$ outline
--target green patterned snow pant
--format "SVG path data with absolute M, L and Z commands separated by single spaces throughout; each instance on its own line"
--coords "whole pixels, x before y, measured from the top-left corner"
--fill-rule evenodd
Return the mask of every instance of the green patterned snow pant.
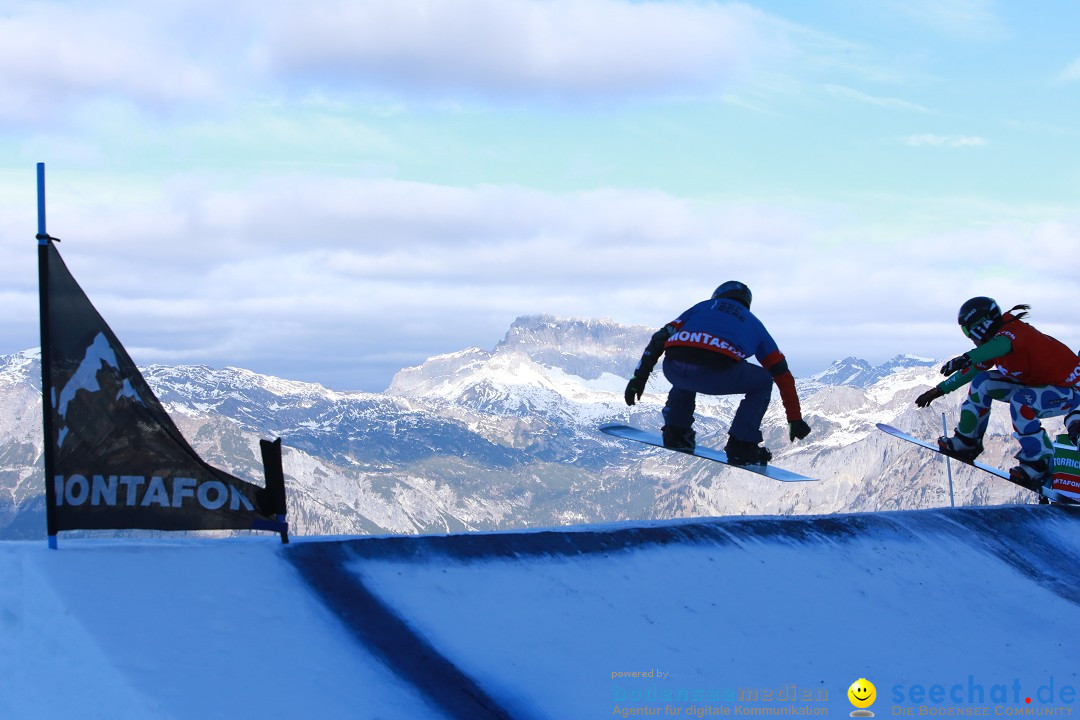
M 1019 383 L 996 369 L 978 373 L 971 382 L 967 398 L 962 402 L 959 422 L 956 428 L 958 434 L 981 440 L 987 428 L 992 401 L 1009 402 L 1014 435 L 1020 442 L 1020 450 L 1016 457 L 1023 461 L 1033 461 L 1045 458 L 1053 453 L 1051 442 L 1041 424 L 1039 419 L 1063 416 L 1080 409 L 1080 390 L 1074 387 L 1062 387 L 1049 385 L 1027 386 Z

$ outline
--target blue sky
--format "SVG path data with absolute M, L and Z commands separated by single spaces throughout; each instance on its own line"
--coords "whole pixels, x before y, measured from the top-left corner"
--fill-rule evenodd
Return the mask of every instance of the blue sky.
M 1078 349 L 1080 332 L 1071 310 L 1080 289 L 1075 262 L 1080 246 L 1080 6 L 975 0 L 841 0 L 757 2 L 582 0 L 411 0 L 182 2 L 0 2 L 0 353 L 37 346 L 34 163 L 48 165 L 49 227 L 73 272 L 138 362 L 230 364 L 341 389 L 382 390 L 396 370 L 434 354 L 496 343 L 516 316 L 543 312 L 658 327 L 732 277 L 752 286 L 757 310 L 800 376 L 851 354 L 879 362 L 902 352 L 946 358 L 967 348 L 955 324 L 956 309 L 971 295 L 991 295 L 1004 305 L 1031 302 L 1033 323 Z

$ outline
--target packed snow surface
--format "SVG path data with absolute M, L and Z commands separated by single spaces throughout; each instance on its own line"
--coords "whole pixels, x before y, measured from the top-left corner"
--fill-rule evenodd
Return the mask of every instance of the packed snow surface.
M 782 518 L 732 518 L 517 532 L 428 536 L 303 539 L 285 547 L 274 538 L 143 540 L 60 539 L 59 551 L 25 541 L 0 544 L 0 718 L 436 718 L 440 717 L 593 718 L 645 716 L 848 715 L 854 710 L 846 691 L 864 677 L 876 686 L 875 716 L 1070 714 L 1076 706 L 1080 655 L 1072 630 L 1080 621 L 1080 513 L 1047 505 Z

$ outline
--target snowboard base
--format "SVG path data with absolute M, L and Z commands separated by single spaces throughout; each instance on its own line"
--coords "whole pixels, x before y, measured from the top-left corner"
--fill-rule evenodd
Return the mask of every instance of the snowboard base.
M 1027 490 L 1031 491 L 1052 502 L 1064 504 L 1077 504 L 1075 501 L 1049 488 L 1043 488 L 1035 489 L 1013 479 L 1007 471 L 977 461 L 967 461 L 942 452 L 937 445 L 912 436 L 894 427 L 881 423 L 877 423 L 877 428 L 888 434 L 919 446 L 943 456 L 971 466 L 1010 482 Z
M 661 436 L 631 426 L 619 424 L 610 424 L 599 427 L 600 431 L 610 435 L 710 460 L 736 468 L 746 470 L 782 482 L 811 482 L 817 480 L 806 476 L 771 465 L 738 465 L 730 463 L 725 452 L 716 449 L 705 447 L 699 445 L 692 449 L 665 448 Z

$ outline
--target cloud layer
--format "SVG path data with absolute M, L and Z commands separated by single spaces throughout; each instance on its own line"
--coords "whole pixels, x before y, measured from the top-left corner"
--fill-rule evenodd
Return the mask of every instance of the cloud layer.
M 743 4 L 627 2 L 612 0 L 466 0 L 386 1 L 360 4 L 339 0 L 312 7 L 296 5 L 281 7 L 260 50 L 266 66 L 290 74 L 362 78 L 395 88 L 411 88 L 439 93 L 459 91 L 506 96 L 535 95 L 633 95 L 670 92 L 683 88 L 716 88 L 769 48 L 761 36 L 771 28 L 766 15 Z
M 904 351 L 941 356 L 965 347 L 952 322 L 955 309 L 971 294 L 994 294 L 1003 303 L 1032 302 L 1042 322 L 1065 328 L 1070 310 L 1055 305 L 1062 289 L 1031 279 L 1053 277 L 1068 260 L 1077 225 L 1023 224 L 906 237 L 902 250 L 879 228 L 860 226 L 858 219 L 807 208 L 797 212 L 778 206 L 688 200 L 657 192 L 611 190 L 564 194 L 500 187 L 466 189 L 388 180 L 325 179 L 282 176 L 247 187 L 209 192 L 163 189 L 161 197 L 68 205 L 51 220 L 70 268 L 137 358 L 146 361 L 206 361 L 216 358 L 299 379 L 318 379 L 340 388 L 382 389 L 395 369 L 470 345 L 492 347 L 515 317 L 535 313 L 611 318 L 624 323 L 660 326 L 729 278 L 744 280 L 755 290 L 755 310 L 765 319 L 797 370 L 812 371 L 834 359 L 853 354 L 882 359 Z M 16 288 L 0 319 L 9 328 L 34 307 L 29 251 L 4 270 L 6 286 Z
M 196 108 L 228 103 L 238 95 L 276 94 L 286 87 L 303 96 L 317 90 L 405 93 L 444 100 L 456 97 L 586 99 L 645 97 L 691 91 L 716 91 L 757 62 L 784 51 L 785 25 L 741 3 L 655 2 L 626 3 L 620 0 L 332 0 L 314 5 L 293 0 L 219 3 L 195 2 L 149 8 L 143 4 L 118 0 L 102 3 L 27 2 L 10 4 L 13 10 L 0 21 L 0 122 L 36 122 L 60 108 L 75 108 L 85 102 L 120 99 L 148 109 Z
M 965 348 L 952 317 L 967 296 L 990 293 L 1002 303 L 1031 302 L 1037 324 L 1080 346 L 1066 301 L 1080 289 L 1067 267 L 1080 240 L 1070 118 L 1042 112 L 1036 101 L 1070 89 L 1076 65 L 1011 46 L 1001 7 L 977 0 L 786 7 L 773 4 L 690 0 L 249 0 L 181 3 L 0 1 L 0 231 L 0 352 L 37 345 L 33 162 L 49 164 L 49 226 L 76 276 L 139 361 L 231 364 L 342 388 L 382 389 L 396 369 L 467 345 L 492 346 L 518 314 L 549 313 L 659 326 L 730 278 L 750 283 L 758 310 L 801 375 L 849 354 L 880 361 L 901 352 L 945 356 Z M 973 78 L 973 51 L 998 58 L 1011 72 Z M 1013 74 L 1020 78 L 1007 117 L 995 116 Z

